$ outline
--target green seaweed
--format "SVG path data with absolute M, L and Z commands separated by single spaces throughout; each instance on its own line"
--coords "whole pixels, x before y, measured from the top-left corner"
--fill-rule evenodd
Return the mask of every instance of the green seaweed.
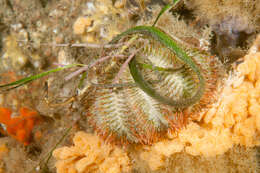
M 176 6 L 179 1 L 180 3 L 180 0 L 173 0 L 173 3 L 165 5 L 161 10 L 155 20 L 152 26 L 155 26 L 162 14 L 171 9 L 175 6 Z
M 50 74 L 53 73 L 64 70 L 65 69 L 74 67 L 79 66 L 85 66 L 82 64 L 69 64 L 71 65 L 67 65 L 63 67 L 59 67 L 54 69 L 52 69 L 48 71 L 43 72 L 38 74 L 27 77 L 21 79 L 7 84 L 1 85 L 0 84 L 0 88 L 4 88 L 5 89 L 1 89 L 6 91 L 11 90 L 17 88 L 24 85 L 37 79 L 41 78 Z
M 129 64 L 130 71 L 133 78 L 139 87 L 146 93 L 150 96 L 162 103 L 173 106 L 176 106 L 176 108 L 184 108 L 194 104 L 198 101 L 199 101 L 203 94 L 205 89 L 205 80 L 199 68 L 193 60 L 193 59 L 186 54 L 184 50 L 183 51 L 179 45 L 168 35 L 164 32 L 159 29 L 159 28 L 152 26 L 136 26 L 120 34 L 111 41 L 112 45 L 118 41 L 123 37 L 128 35 L 140 33 L 151 37 L 158 41 L 173 52 L 176 56 L 179 59 L 192 69 L 197 75 L 199 80 L 199 86 L 197 91 L 195 95 L 190 98 L 177 100 L 177 101 L 162 96 L 149 86 L 149 84 L 143 79 L 142 75 L 139 71 L 137 66 L 137 62 L 133 59 Z

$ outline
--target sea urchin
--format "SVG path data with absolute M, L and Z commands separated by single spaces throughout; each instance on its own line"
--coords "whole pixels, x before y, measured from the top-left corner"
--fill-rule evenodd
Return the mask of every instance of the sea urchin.
M 134 56 L 129 65 L 120 76 L 119 83 L 133 83 L 136 85 L 131 85 L 113 88 L 96 88 L 94 85 L 87 93 L 83 103 L 87 108 L 89 121 L 100 135 L 105 137 L 109 141 L 137 143 L 150 144 L 154 142 L 168 130 L 178 130 L 186 124 L 189 117 L 198 113 L 203 108 L 212 103 L 212 99 L 221 75 L 220 63 L 216 58 L 211 56 L 207 53 L 178 40 L 172 38 L 160 29 L 152 26 L 137 26 L 126 31 L 114 38 L 110 43 L 123 43 L 131 40 L 131 44 L 123 48 L 116 48 L 110 51 L 114 54 L 122 53 L 128 57 L 135 52 Z M 112 83 L 124 61 L 121 59 L 113 59 L 95 70 L 98 76 L 98 82 L 103 84 Z

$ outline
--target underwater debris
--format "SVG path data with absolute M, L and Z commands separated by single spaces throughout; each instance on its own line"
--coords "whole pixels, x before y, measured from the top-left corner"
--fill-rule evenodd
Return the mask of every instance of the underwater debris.
M 30 110 L 26 108 L 22 108 L 19 110 L 20 114 L 19 116 L 15 117 L 11 117 L 12 112 L 10 109 L 1 107 L 3 108 L 0 108 L 0 123 L 3 123 L 6 127 L 7 134 L 14 138 L 18 141 L 22 143 L 26 146 L 29 145 L 32 131 L 34 126 L 38 123 L 38 118 L 37 112 L 33 111 Z

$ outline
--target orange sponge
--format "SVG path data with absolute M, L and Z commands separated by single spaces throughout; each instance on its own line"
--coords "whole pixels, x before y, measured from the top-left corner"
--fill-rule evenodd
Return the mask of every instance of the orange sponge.
M 0 123 L 2 123 L 6 125 L 6 130 L 8 134 L 17 140 L 22 143 L 26 146 L 28 145 L 31 137 L 31 133 L 33 129 L 34 125 L 36 125 L 39 119 L 37 115 L 37 112 L 33 111 L 30 110 L 26 108 L 22 108 L 19 110 L 20 114 L 19 116 L 15 117 L 12 118 L 11 115 L 12 111 L 7 108 L 0 108 Z

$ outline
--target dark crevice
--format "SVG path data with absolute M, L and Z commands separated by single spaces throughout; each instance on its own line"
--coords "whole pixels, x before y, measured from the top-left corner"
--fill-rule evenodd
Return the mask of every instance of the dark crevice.
M 42 7 L 45 8 L 47 5 L 51 0 L 39 0 Z
M 41 154 L 42 150 L 39 146 L 35 145 L 31 145 L 33 146 L 29 146 L 27 149 L 27 151 L 28 157 L 29 157 L 33 160 L 37 160 L 37 157 Z
M 195 17 L 192 10 L 189 9 L 183 4 L 181 5 L 177 8 L 175 9 L 174 7 L 174 13 L 179 14 L 180 18 L 181 19 L 185 21 L 194 21 L 195 19 Z
M 12 3 L 11 4 L 10 0 L 6 0 L 6 1 L 7 6 L 12 10 L 10 11 L 14 12 L 14 9 Z
M 211 53 L 216 55 L 219 56 L 220 60 L 226 65 L 229 66 L 240 58 L 244 56 L 246 53 L 247 44 L 246 40 L 248 39 L 250 35 L 243 32 L 239 32 L 236 37 L 232 37 L 232 35 L 226 34 L 217 34 L 215 31 L 211 41 L 212 49 L 211 48 Z
M 253 34 L 248 34 L 244 32 L 240 32 L 239 35 L 238 39 L 237 37 L 237 42 L 236 46 L 243 48 L 247 48 L 248 46 L 246 40 Z
M 7 33 L 7 26 L 3 23 L 2 22 L 0 17 L 0 56 L 2 51 L 3 45 L 3 36 L 6 31 Z

